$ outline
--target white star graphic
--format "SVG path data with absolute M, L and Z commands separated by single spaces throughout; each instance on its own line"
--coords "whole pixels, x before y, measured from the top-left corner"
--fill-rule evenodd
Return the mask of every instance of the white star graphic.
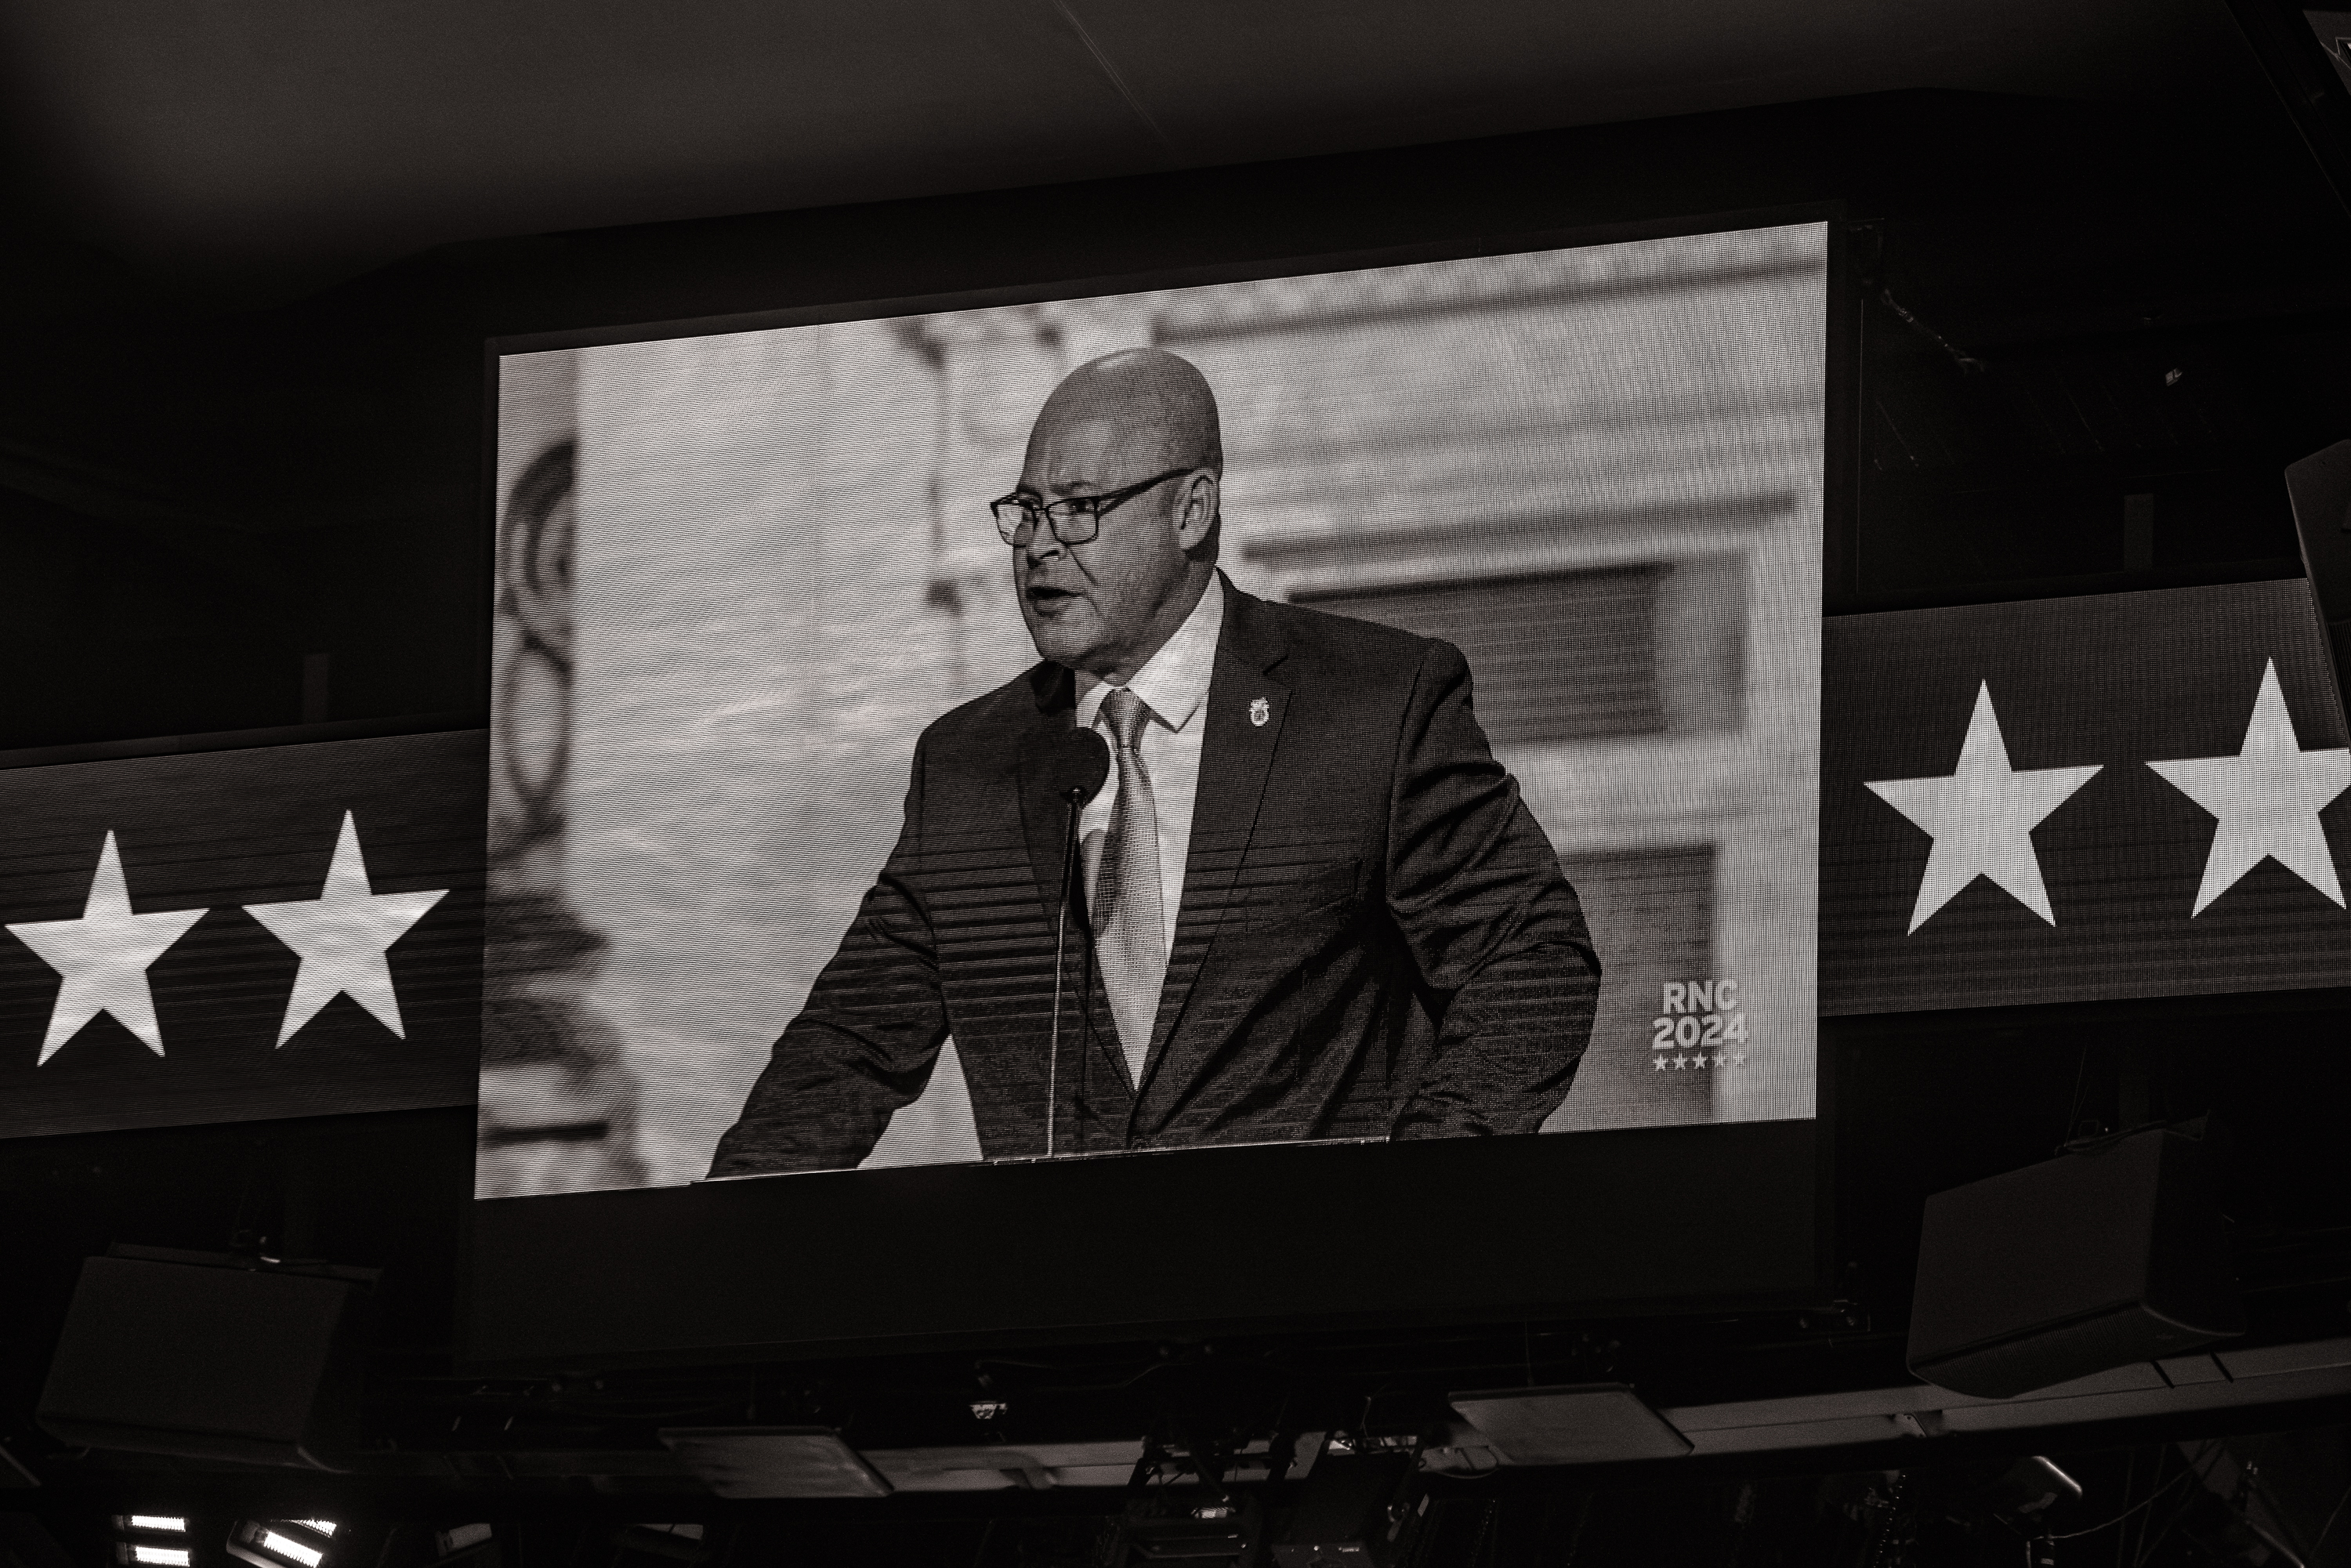
M 2265 858 L 2273 858 L 2340 907 L 2346 900 L 2317 812 L 2351 787 L 2351 752 L 2342 748 L 2301 750 L 2272 660 L 2267 663 L 2242 746 L 2236 756 L 2148 762 L 2147 766 L 2219 820 L 2191 915 L 2199 915 Z
M 2011 768 L 1987 683 L 1980 684 L 1955 773 L 1947 777 L 1866 782 L 1867 787 L 1934 839 L 1908 929 L 1913 933 L 1980 874 L 1990 879 L 2053 926 L 2055 921 L 2030 832 L 2095 774 L 2100 765 L 2020 770 Z
M 82 915 L 78 919 L 13 924 L 5 927 L 63 977 L 37 1063 L 44 1063 L 98 1014 L 110 1014 L 159 1057 L 165 1054 L 146 969 L 208 912 L 201 908 L 140 915 L 132 913 L 114 833 L 108 831 Z
M 346 811 L 320 898 L 245 905 L 245 910 L 300 956 L 301 961 L 277 1041 L 279 1048 L 339 995 L 348 994 L 400 1039 L 405 1035 L 385 954 L 389 947 L 446 894 L 448 889 L 383 894 L 372 894 L 352 813 Z

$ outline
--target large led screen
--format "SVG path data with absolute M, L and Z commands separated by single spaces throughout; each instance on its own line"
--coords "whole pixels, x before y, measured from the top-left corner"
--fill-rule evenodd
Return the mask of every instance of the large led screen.
M 880 310 L 741 331 L 683 326 L 575 347 L 516 344 L 497 358 L 498 567 L 479 1197 L 594 1191 L 854 1166 L 1029 1159 L 1274 1142 L 1442 1138 L 1798 1119 L 1814 1114 L 1826 225 L 1804 225 L 923 313 Z

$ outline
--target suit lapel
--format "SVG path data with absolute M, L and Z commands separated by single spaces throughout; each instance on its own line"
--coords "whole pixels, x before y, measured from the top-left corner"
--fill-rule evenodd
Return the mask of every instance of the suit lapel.
M 1137 1098 L 1159 1071 L 1200 971 L 1218 940 L 1226 906 L 1252 836 L 1283 727 L 1290 688 L 1270 673 L 1287 653 L 1279 625 L 1262 601 L 1232 588 L 1227 580 L 1225 617 L 1202 720 L 1206 726 L 1177 928 Z

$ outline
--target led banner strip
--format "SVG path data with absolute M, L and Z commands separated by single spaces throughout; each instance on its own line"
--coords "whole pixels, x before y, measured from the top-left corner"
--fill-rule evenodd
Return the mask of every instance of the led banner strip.
M 480 897 L 486 739 L 479 730 L 0 769 L 0 1137 L 64 1134 L 230 1116 L 234 1119 L 470 1103 L 479 1051 Z
M 2341 853 L 2351 766 L 2329 662 L 2304 582 L 2282 581 L 1837 618 L 1824 622 L 1819 1009 L 1830 1014 L 2351 985 Z M 0 779 L 12 831 L 40 831 L 47 858 L 20 856 L 0 890 L 0 975 L 16 982 L 0 1005 L 0 1135 L 171 1122 L 191 1095 L 255 1114 L 470 1101 L 480 1018 L 443 999 L 475 994 L 483 739 L 477 733 L 284 748 L 300 758 L 229 753 L 9 770 Z M 1737 975 L 1689 975 L 1665 983 L 1633 1049 L 1651 1072 L 1746 1069 L 1748 1035 L 1763 1000 Z M 451 842 L 471 845 L 430 883 L 386 868 L 412 862 L 416 817 L 389 805 L 370 779 L 439 798 Z M 309 1084 L 283 1113 L 237 1086 L 275 1061 L 295 1063 Z M 257 824 L 298 815 L 307 831 L 213 829 L 200 818 L 228 789 Z M 265 1000 L 251 995 L 248 966 L 268 953 L 285 978 Z M 193 839 L 214 858 L 193 862 L 183 844 Z
M 2351 748 L 2307 584 L 2294 580 L 1838 618 L 1825 623 L 1822 1010 L 1845 1014 L 2351 985 L 2351 923 L 2337 861 L 2351 841 Z

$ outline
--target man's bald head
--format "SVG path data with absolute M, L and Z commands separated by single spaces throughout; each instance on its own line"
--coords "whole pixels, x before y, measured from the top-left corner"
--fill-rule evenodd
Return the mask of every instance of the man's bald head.
M 1214 393 L 1203 374 L 1187 360 L 1158 348 L 1135 348 L 1099 357 L 1069 372 L 1049 397 L 1033 425 L 1028 449 L 1029 466 L 1034 469 L 1043 448 L 1083 424 L 1099 421 L 1107 430 L 1104 456 L 1113 451 L 1138 465 L 1131 478 L 1177 467 L 1204 469 L 1221 476 L 1223 460 L 1219 415 Z
M 1014 579 L 1024 617 L 1040 655 L 1117 683 L 1128 679 L 1183 622 L 1215 576 L 1220 517 L 1221 439 L 1215 396 L 1197 368 L 1165 350 L 1144 347 L 1104 355 L 1073 370 L 1051 392 L 1032 427 L 1017 495 L 1045 507 L 1093 496 L 1111 498 L 1092 537 L 1065 541 L 1057 528 L 1032 526 L 1014 549 Z

